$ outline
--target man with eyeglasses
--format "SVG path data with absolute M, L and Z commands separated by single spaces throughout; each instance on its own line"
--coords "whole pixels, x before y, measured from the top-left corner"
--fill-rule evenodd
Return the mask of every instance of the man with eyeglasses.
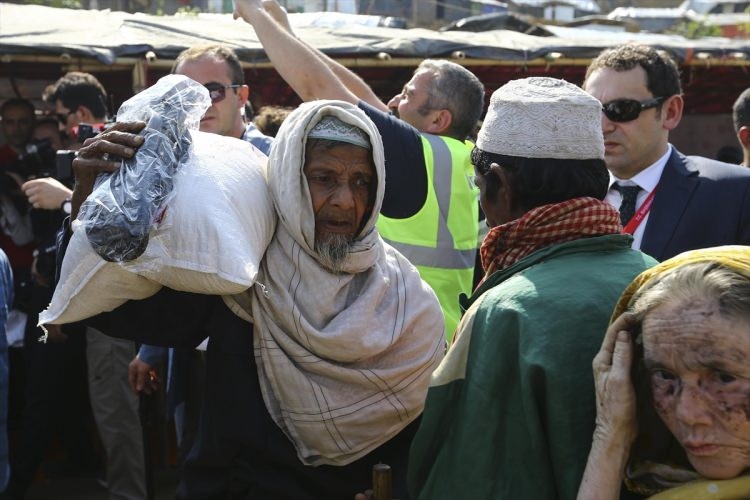
M 242 111 L 249 98 L 249 89 L 244 80 L 244 73 L 238 58 L 232 49 L 219 45 L 201 45 L 187 49 L 180 53 L 173 66 L 172 73 L 186 76 L 202 84 L 208 89 L 212 104 L 200 122 L 200 130 L 202 131 L 241 139 L 251 143 L 265 154 L 269 154 L 272 138 L 264 135 L 255 127 L 250 119 L 248 124 L 243 121 Z
M 107 119 L 106 92 L 101 83 L 92 74 L 81 72 L 69 72 L 45 89 L 42 98 L 55 107 L 55 114 L 61 134 L 68 138 L 68 149 L 75 150 L 81 148 L 84 137 L 78 132 L 83 132 L 82 125 L 91 126 L 87 130 L 94 134 L 102 130 Z M 66 214 L 70 214 L 70 201 L 72 190 L 56 179 L 48 177 L 29 181 L 23 185 L 24 192 L 35 208 L 47 210 L 63 210 Z
M 605 158 L 610 174 L 610 188 L 605 200 L 619 209 L 624 230 L 634 236 L 633 246 L 661 261 L 687 250 L 720 245 L 750 243 L 750 170 L 701 157 L 683 155 L 669 143 L 669 132 L 677 127 L 682 117 L 684 104 L 677 64 L 665 53 L 645 45 L 627 44 L 602 51 L 588 66 L 583 88 L 602 103 L 602 127 L 605 144 Z
M 47 102 L 55 106 L 55 113 L 59 123 L 60 131 L 65 133 L 70 141 L 70 149 L 76 149 L 80 148 L 79 134 L 80 124 L 90 124 L 96 131 L 100 131 L 107 120 L 107 94 L 103 86 L 93 74 L 73 71 L 69 72 L 45 89 L 43 99 Z
M 247 141 L 268 156 L 273 138 L 262 134 L 252 122 L 245 123 L 242 112 L 249 97 L 249 89 L 245 82 L 241 63 L 233 50 L 221 45 L 210 44 L 191 47 L 180 53 L 174 63 L 172 73 L 186 76 L 205 86 L 213 103 L 200 121 L 200 131 L 238 138 Z M 203 356 L 193 349 L 178 348 L 169 350 L 167 361 L 167 394 L 168 411 L 174 418 L 178 446 L 180 450 L 180 459 L 190 449 L 197 425 L 197 421 L 202 393 L 204 366 Z M 137 355 L 129 364 L 129 379 L 131 387 L 137 393 L 150 394 L 159 390 L 161 382 L 155 369 L 164 359 L 166 348 L 142 344 Z

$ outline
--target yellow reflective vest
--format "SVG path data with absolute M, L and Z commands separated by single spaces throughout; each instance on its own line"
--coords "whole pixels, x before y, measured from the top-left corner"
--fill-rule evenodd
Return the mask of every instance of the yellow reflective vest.
M 451 340 L 461 315 L 458 300 L 459 293 L 471 294 L 476 253 L 478 245 L 478 191 L 473 182 L 473 168 L 470 161 L 470 154 L 474 144 L 468 141 L 462 142 L 452 138 L 421 133 L 428 184 L 428 192 L 426 202 L 416 214 L 406 219 L 393 219 L 380 215 L 377 225 L 380 235 L 415 265 L 421 276 L 434 290 L 439 300 L 446 318 L 446 337 Z

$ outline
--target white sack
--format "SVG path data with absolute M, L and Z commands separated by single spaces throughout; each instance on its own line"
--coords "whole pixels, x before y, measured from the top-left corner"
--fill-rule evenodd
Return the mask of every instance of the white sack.
M 39 315 L 39 324 L 62 324 L 77 321 L 115 308 L 129 300 L 145 298 L 155 294 L 163 285 L 181 291 L 221 295 L 235 294 L 244 291 L 254 283 L 260 261 L 273 234 L 275 226 L 275 214 L 266 183 L 266 157 L 247 142 L 214 134 L 191 131 L 193 142 L 192 156 L 175 175 L 175 194 L 167 206 L 165 217 L 152 229 L 146 251 L 137 259 L 127 262 L 106 262 L 93 251 L 86 237 L 85 230 L 74 222 L 74 230 L 62 266 L 60 279 L 49 307 Z

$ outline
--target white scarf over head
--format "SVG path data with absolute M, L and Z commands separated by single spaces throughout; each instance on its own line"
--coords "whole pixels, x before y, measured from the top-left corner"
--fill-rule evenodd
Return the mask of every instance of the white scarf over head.
M 349 103 L 334 101 L 316 101 L 303 104 L 286 118 L 276 137 L 269 159 L 268 175 L 271 194 L 280 220 L 261 266 L 253 292 L 254 346 L 261 388 L 270 415 L 295 445 L 301 462 L 310 465 L 344 465 L 354 461 L 391 439 L 422 412 L 430 375 L 444 354 L 444 319 L 435 294 L 420 278 L 415 267 L 379 237 L 374 225 L 383 200 L 385 177 L 383 147 L 377 128 L 361 110 Z M 303 172 L 307 134 L 325 115 L 331 115 L 366 132 L 370 139 L 377 180 L 377 193 L 373 209 L 345 260 L 341 273 L 332 272 L 321 264 L 315 251 L 315 220 L 309 189 Z

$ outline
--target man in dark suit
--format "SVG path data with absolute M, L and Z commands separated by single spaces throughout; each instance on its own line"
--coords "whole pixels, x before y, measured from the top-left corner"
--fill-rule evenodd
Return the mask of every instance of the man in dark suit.
M 689 249 L 731 244 L 750 244 L 750 169 L 695 156 L 685 157 L 669 143 L 669 132 L 678 126 L 683 112 L 683 103 L 678 67 L 667 54 L 647 46 L 628 44 L 605 50 L 594 59 L 587 70 L 584 89 L 603 103 L 602 125 L 605 143 L 605 160 L 611 175 L 610 188 L 605 200 L 620 210 L 623 227 L 634 236 L 633 246 L 661 261 Z

